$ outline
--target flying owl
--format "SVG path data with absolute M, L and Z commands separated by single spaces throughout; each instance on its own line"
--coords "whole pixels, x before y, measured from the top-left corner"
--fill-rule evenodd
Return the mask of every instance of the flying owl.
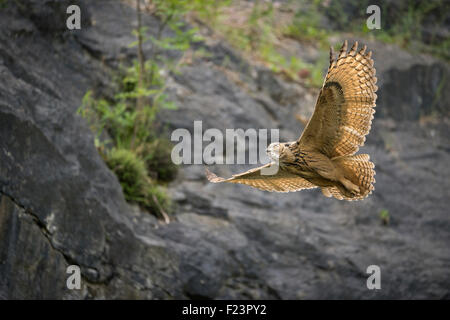
M 228 179 L 220 178 L 206 169 L 206 175 L 209 181 L 215 183 L 225 182 L 245 184 L 262 190 L 274 192 L 292 192 L 319 187 L 326 197 L 334 197 L 340 200 L 358 200 L 367 197 L 374 189 L 374 165 L 367 154 L 355 154 L 365 141 L 365 137 L 370 131 L 377 96 L 376 73 L 370 51 L 366 53 L 366 45 L 358 51 L 357 41 L 347 53 L 347 40 L 340 49 L 339 55 L 336 60 L 330 47 L 330 63 L 327 74 L 317 100 L 314 112 L 299 139 L 295 141 L 283 143 L 271 143 L 266 150 L 273 162 L 234 176 Z M 267 174 L 267 169 L 273 169 L 274 174 Z

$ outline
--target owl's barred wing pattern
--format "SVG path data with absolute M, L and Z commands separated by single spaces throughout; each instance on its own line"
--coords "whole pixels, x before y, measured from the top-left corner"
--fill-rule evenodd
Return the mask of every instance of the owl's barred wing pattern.
M 275 144 L 276 149 L 269 148 L 270 152 L 278 150 L 278 158 L 282 161 L 283 167 L 279 167 L 277 173 L 272 175 L 261 174 L 264 168 L 269 169 L 274 163 L 250 170 L 227 179 L 218 177 L 206 169 L 206 174 L 209 181 L 216 183 L 223 182 L 245 184 L 262 190 L 278 192 L 290 192 L 313 188 L 320 186 L 324 195 L 342 200 L 358 200 L 367 197 L 374 189 L 373 185 L 375 172 L 374 165 L 367 154 L 355 154 L 365 141 L 365 136 L 369 133 L 373 117 L 377 91 L 375 71 L 371 57 L 371 52 L 366 53 L 366 46 L 359 50 L 357 41 L 348 52 L 346 40 L 340 51 L 339 55 L 336 60 L 331 48 L 330 53 L 330 65 L 317 101 L 314 112 L 303 133 L 296 143 Z M 282 168 L 289 168 L 292 172 Z
M 299 140 L 299 148 L 313 148 L 322 152 L 330 158 L 346 155 L 353 155 L 365 141 L 365 137 L 370 130 L 377 96 L 375 92 L 377 91 L 375 71 L 371 57 L 371 52 L 365 53 L 366 45 L 358 52 L 358 41 L 354 44 L 349 52 L 347 52 L 347 41 L 345 41 L 336 60 L 334 59 L 333 50 L 330 50 L 330 65 L 316 104 L 315 110 L 312 116 Z
M 208 180 L 214 183 L 227 182 L 232 183 L 245 184 L 258 189 L 273 192 L 293 192 L 305 189 L 309 189 L 317 187 L 317 186 L 299 176 L 282 169 L 280 167 L 277 173 L 273 175 L 265 175 L 261 174 L 261 169 L 270 167 L 273 164 L 267 164 L 240 174 L 234 175 L 230 179 L 225 179 L 217 176 L 206 169 L 206 175 Z

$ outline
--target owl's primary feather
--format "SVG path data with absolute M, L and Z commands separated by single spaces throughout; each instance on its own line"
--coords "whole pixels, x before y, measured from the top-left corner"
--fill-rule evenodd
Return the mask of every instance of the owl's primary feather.
M 365 198 L 373 189 L 375 171 L 374 166 L 367 154 L 354 155 L 365 142 L 365 137 L 370 130 L 373 117 L 377 90 L 374 64 L 371 58 L 371 52 L 366 53 L 366 45 L 359 50 L 357 41 L 348 52 L 346 40 L 340 51 L 339 56 L 335 60 L 332 48 L 330 52 L 330 65 L 317 101 L 314 112 L 300 138 L 294 142 L 269 145 L 270 156 L 276 154 L 279 167 L 276 174 L 271 175 L 261 174 L 261 169 L 276 165 L 274 162 L 231 177 L 227 179 L 220 178 L 208 171 L 207 176 L 208 180 L 215 183 L 224 182 L 245 184 L 262 190 L 280 192 L 289 192 L 316 187 L 320 187 L 325 196 L 348 200 L 357 200 Z
M 228 182 L 232 183 L 245 184 L 262 190 L 274 192 L 293 192 L 305 189 L 316 188 L 317 186 L 298 175 L 285 170 L 281 170 L 278 168 L 277 174 L 269 175 L 261 174 L 261 169 L 270 167 L 274 164 L 270 163 L 261 167 L 255 168 L 243 173 L 235 175 L 228 179 L 218 177 L 207 169 L 206 168 L 206 173 L 208 180 L 215 183 L 220 182 Z
M 357 41 L 347 54 L 347 41 L 345 41 L 336 60 L 334 59 L 332 50 L 330 50 L 330 65 L 317 101 L 314 113 L 299 140 L 301 149 L 303 145 L 313 145 L 319 150 L 331 158 L 339 156 L 355 154 L 365 141 L 365 137 L 370 130 L 377 96 L 375 92 L 377 91 L 375 71 L 371 57 L 371 52 L 365 53 L 366 46 L 357 52 L 358 45 Z

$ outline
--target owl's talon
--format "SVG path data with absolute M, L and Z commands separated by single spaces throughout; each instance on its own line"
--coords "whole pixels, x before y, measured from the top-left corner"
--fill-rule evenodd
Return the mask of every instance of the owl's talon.
M 356 188 L 350 190 L 351 194 L 354 195 L 358 195 L 360 192 L 359 186 L 358 188 L 356 185 Z
M 360 192 L 360 188 L 347 179 L 346 180 L 345 178 L 341 180 L 341 182 L 349 192 L 353 195 L 358 195 Z

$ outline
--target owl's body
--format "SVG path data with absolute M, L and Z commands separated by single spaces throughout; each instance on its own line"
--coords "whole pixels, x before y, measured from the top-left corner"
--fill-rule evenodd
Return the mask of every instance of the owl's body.
M 323 153 L 312 148 L 304 148 L 300 149 L 298 141 L 271 145 L 268 149 L 269 156 L 274 160 L 278 162 L 279 169 L 300 177 L 309 182 L 314 186 L 320 187 L 324 195 L 328 197 L 335 195 L 340 199 L 354 200 L 363 198 L 373 190 L 372 183 L 375 175 L 373 163 L 369 161 L 369 156 L 365 154 L 350 156 L 341 156 L 331 159 Z
M 363 199 L 374 189 L 373 185 L 375 172 L 367 154 L 361 154 L 355 155 L 360 146 L 364 144 L 365 136 L 370 130 L 376 99 L 376 80 L 371 53 L 365 53 L 366 46 L 357 52 L 357 41 L 347 54 L 347 42 L 345 42 L 336 61 L 331 50 L 330 55 L 330 65 L 313 114 L 301 136 L 297 141 L 271 144 L 267 149 L 268 155 L 274 160 L 270 164 L 236 175 L 228 179 L 223 179 L 207 171 L 208 180 L 212 182 L 225 182 L 246 184 L 262 190 L 280 192 L 289 192 L 312 188 L 320 187 L 325 196 L 339 199 L 354 200 Z M 267 174 L 264 170 L 275 167 L 271 174 Z

